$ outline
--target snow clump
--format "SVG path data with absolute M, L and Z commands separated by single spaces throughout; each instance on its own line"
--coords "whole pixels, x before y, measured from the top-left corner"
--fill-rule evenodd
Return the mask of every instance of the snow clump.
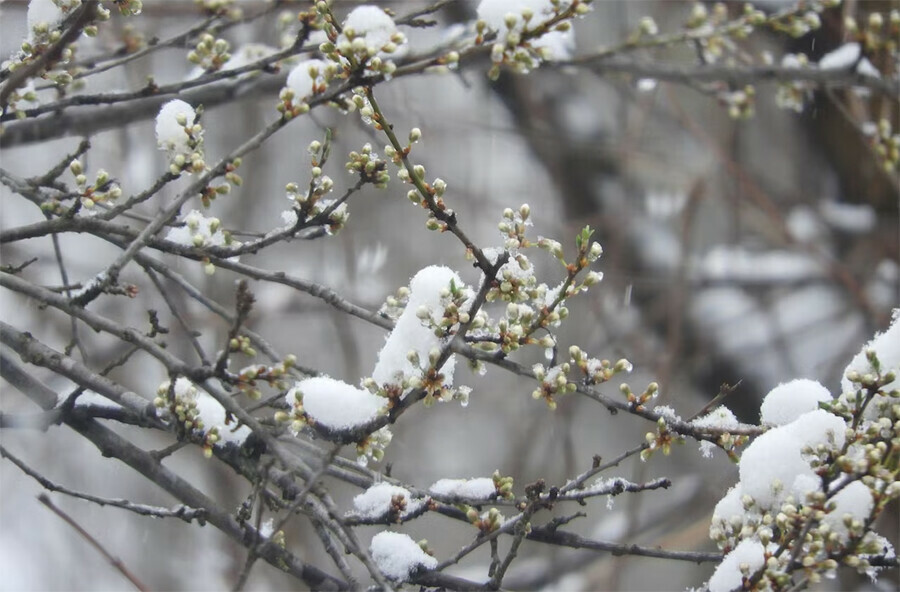
M 383 574 L 390 579 L 399 582 L 407 581 L 412 575 L 420 570 L 430 570 L 437 567 L 437 559 L 429 555 L 414 541 L 407 534 L 385 531 L 377 534 L 372 538 L 370 549 L 371 556 Z

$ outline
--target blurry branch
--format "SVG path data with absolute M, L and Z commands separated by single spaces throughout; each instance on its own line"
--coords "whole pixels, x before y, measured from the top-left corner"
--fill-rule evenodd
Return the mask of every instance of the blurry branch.
M 589 55 L 555 63 L 557 67 L 575 66 L 586 67 L 599 76 L 610 74 L 625 74 L 640 78 L 647 78 L 688 85 L 699 83 L 722 82 L 738 87 L 763 82 L 806 82 L 824 89 L 849 87 L 870 89 L 896 101 L 900 99 L 900 80 L 875 76 L 854 71 L 853 67 L 838 69 L 794 68 L 773 65 L 749 66 L 714 64 L 691 65 L 667 64 L 649 60 L 637 60 L 611 59 L 605 56 L 593 56 Z
M 681 123 L 694 137 L 711 148 L 713 152 L 763 214 L 768 218 L 781 241 L 807 253 L 819 261 L 830 277 L 843 287 L 858 307 L 866 313 L 867 317 L 873 325 L 882 325 L 886 315 L 874 307 L 860 282 L 845 263 L 811 244 L 801 243 L 790 233 L 782 210 L 775 201 L 743 167 L 723 149 L 721 145 L 693 118 L 684 111 L 676 97 L 668 93 L 673 110 Z
M 58 492 L 79 499 L 91 502 L 101 506 L 109 506 L 123 509 L 139 515 L 157 518 L 165 518 L 174 517 L 189 523 L 196 519 L 201 526 L 205 521 L 205 512 L 201 509 L 192 508 L 182 505 L 169 509 L 134 503 L 123 499 L 109 499 L 75 491 L 54 483 L 29 467 L 0 444 L 0 455 L 15 464 L 22 472 L 31 477 L 47 490 L 53 492 Z
M 76 530 L 86 541 L 106 558 L 110 563 L 114 567 L 124 576 L 139 590 L 143 592 L 149 590 L 124 564 L 121 560 L 112 555 L 91 535 L 72 518 L 67 514 L 52 503 L 50 499 L 45 493 L 41 493 L 38 497 L 39 501 Z
M 200 22 L 184 32 L 162 41 L 155 40 L 150 42 L 147 47 L 121 57 L 95 57 L 76 63 L 77 66 L 82 66 L 90 68 L 73 75 L 73 79 L 81 79 L 110 70 L 146 56 L 167 47 L 175 46 L 188 41 L 206 29 L 218 18 L 213 16 Z
M 717 562 L 722 560 L 722 553 L 713 553 L 682 551 L 672 551 L 648 547 L 644 547 L 634 544 L 623 544 L 589 539 L 573 533 L 557 530 L 552 524 L 547 526 L 533 527 L 527 538 L 531 540 L 562 546 L 580 549 L 588 549 L 596 551 L 609 552 L 615 556 L 632 555 L 701 563 L 702 562 Z

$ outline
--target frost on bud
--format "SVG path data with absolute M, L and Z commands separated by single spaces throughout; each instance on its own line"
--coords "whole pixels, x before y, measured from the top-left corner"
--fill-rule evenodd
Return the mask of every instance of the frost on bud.
M 603 275 L 601 272 L 591 271 L 587 275 L 584 281 L 584 286 L 591 286 L 596 284 L 602 281 Z
M 652 36 L 658 34 L 659 30 L 657 25 L 653 19 L 648 16 L 646 16 L 641 19 L 639 26 L 639 29 L 642 34 Z
M 504 47 L 501 43 L 497 43 L 492 46 L 491 51 L 491 61 L 496 64 L 503 62 L 504 56 Z

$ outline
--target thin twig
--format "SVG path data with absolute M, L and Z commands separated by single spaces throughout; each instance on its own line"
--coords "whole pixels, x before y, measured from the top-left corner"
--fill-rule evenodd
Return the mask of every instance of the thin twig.
M 50 499 L 44 492 L 38 496 L 38 500 L 71 526 L 92 546 L 106 558 L 110 563 L 116 569 L 133 584 L 135 588 L 143 592 L 149 591 L 149 588 L 142 584 L 132 572 L 126 567 L 122 561 L 112 555 L 91 535 L 72 518 L 67 514 L 52 503 Z

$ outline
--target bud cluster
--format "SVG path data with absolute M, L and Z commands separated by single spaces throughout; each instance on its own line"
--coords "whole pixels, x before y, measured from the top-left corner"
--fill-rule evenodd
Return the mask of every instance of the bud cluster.
M 286 81 L 286 86 L 280 91 L 277 109 L 285 118 L 290 119 L 306 113 L 310 110 L 309 100 L 326 92 L 329 85 L 340 74 L 340 68 L 333 63 L 317 59 L 310 59 L 298 63 L 290 72 Z
M 240 19 L 244 16 L 242 9 L 236 6 L 235 0 L 194 0 L 194 4 L 202 9 L 208 14 L 223 17 L 235 21 Z
M 645 411 L 647 403 L 658 396 L 659 385 L 655 382 L 651 382 L 641 394 L 635 394 L 627 383 L 620 384 L 619 390 L 625 396 L 628 403 L 631 408 L 637 411 Z M 625 366 L 630 367 L 630 363 L 623 361 Z
M 896 175 L 900 168 L 900 132 L 893 130 L 891 122 L 888 118 L 882 118 L 875 124 L 870 124 L 862 128 L 866 134 L 867 139 L 881 165 L 889 175 Z
M 790 109 L 797 113 L 801 113 L 807 104 L 812 100 L 813 92 L 811 86 L 807 83 L 796 81 L 779 83 L 776 91 L 775 98 L 776 105 L 783 109 Z M 782 59 L 782 66 L 801 69 L 810 67 L 808 57 L 802 53 L 796 54 L 787 54 Z
M 70 162 L 69 169 L 74 176 L 79 195 L 81 204 L 84 209 L 91 210 L 98 203 L 106 203 L 117 200 L 122 194 L 120 186 L 105 170 L 99 169 L 92 184 L 84 173 L 82 163 L 77 159 Z
M 410 291 L 408 287 L 402 285 L 394 295 L 389 295 L 379 310 L 379 315 L 387 318 L 395 322 L 400 316 L 405 309 L 409 297 Z
M 626 359 L 620 359 L 614 363 L 607 359 L 600 359 L 588 357 L 582 349 L 575 345 L 569 347 L 570 362 L 585 374 L 585 383 L 591 385 L 597 385 L 608 381 L 614 376 L 621 373 L 630 373 L 633 368 L 632 364 Z
M 167 240 L 186 246 L 195 248 L 214 247 L 236 247 L 242 244 L 234 239 L 231 233 L 221 227 L 221 221 L 214 217 L 205 217 L 199 210 L 193 210 L 185 216 L 180 226 L 176 226 L 169 231 L 166 237 Z M 209 275 L 215 274 L 215 266 L 205 257 L 203 261 L 205 272 Z
M 773 502 L 755 498 L 742 492 L 741 484 L 732 489 L 717 505 L 710 528 L 710 536 L 726 553 L 743 541 L 758 540 L 765 548 L 765 564 L 754 576 L 760 588 L 778 588 L 789 584 L 797 571 L 814 584 L 824 577 L 833 578 L 839 565 L 843 565 L 874 578 L 878 568 L 874 567 L 875 559 L 882 559 L 893 553 L 889 542 L 870 528 L 877 517 L 900 497 L 900 485 L 896 478 L 900 437 L 900 391 L 887 389 L 897 378 L 896 372 L 883 369 L 873 349 L 864 351 L 869 370 L 850 370 L 846 374 L 852 388 L 833 401 L 819 406 L 843 419 L 847 432 L 802 447 L 802 456 L 814 472 L 816 478 L 798 492 L 798 483 L 772 483 Z
M 725 91 L 718 93 L 718 98 L 721 104 L 726 107 L 729 115 L 733 119 L 749 119 L 753 117 L 755 113 L 755 88 L 751 85 L 746 85 L 743 89 L 731 91 Z
M 556 410 L 557 404 L 555 396 L 573 392 L 577 389 L 577 385 L 573 382 L 569 382 L 568 375 L 571 369 L 571 365 L 567 362 L 559 365 L 546 368 L 541 364 L 535 364 L 532 369 L 536 378 L 540 383 L 539 387 L 533 391 L 532 396 L 535 399 L 544 399 L 549 409 Z
M 657 421 L 657 432 L 649 432 L 645 435 L 645 439 L 648 446 L 639 454 L 642 461 L 648 460 L 656 450 L 661 450 L 666 457 L 671 453 L 671 448 L 672 444 L 684 444 L 684 438 L 675 432 L 670 430 L 664 417 L 660 417 Z M 655 383 L 651 383 L 649 390 Z
M 477 509 L 470 507 L 466 511 L 467 519 L 483 534 L 488 534 L 495 531 L 501 527 L 505 519 L 498 509 L 494 507 L 483 513 L 479 513 Z
M 286 185 L 287 198 L 293 202 L 293 208 L 281 215 L 290 228 L 311 225 L 324 225 L 328 233 L 332 235 L 342 230 L 350 216 L 345 202 L 332 199 L 323 199 L 325 195 L 333 191 L 334 183 L 330 177 L 324 174 L 322 168 L 326 163 L 330 150 L 330 140 L 327 136 L 325 143 L 315 140 L 309 144 L 308 150 L 311 156 L 309 185 L 305 191 L 300 188 L 298 184 L 291 182 Z M 359 162 L 364 158 L 368 159 L 371 152 L 371 146 L 366 153 L 365 157 L 355 152 L 351 152 L 351 162 Z M 372 155 L 376 160 L 378 155 Z
M 345 165 L 346 171 L 358 174 L 362 182 L 366 183 L 370 183 L 381 189 L 386 188 L 390 180 L 390 175 L 387 170 L 387 164 L 385 160 L 380 159 L 377 153 L 372 150 L 371 144 L 366 143 L 359 152 L 354 151 L 350 152 L 348 161 Z
M 493 473 L 492 477 L 498 497 L 508 500 L 511 500 L 515 498 L 513 491 L 514 481 L 513 477 L 507 476 L 505 477 L 500 474 L 499 469 Z
M 590 9 L 591 0 L 550 0 L 548 6 L 538 14 L 527 6 L 517 13 L 509 12 L 499 19 L 491 0 L 483 0 L 479 10 L 481 17 L 476 23 L 476 43 L 481 44 L 493 39 L 490 56 L 493 64 L 488 76 L 495 81 L 499 75 L 501 66 L 509 67 L 518 73 L 526 73 L 540 66 L 543 61 L 564 57 L 555 55 L 561 47 L 572 43 L 572 18 L 585 15 Z
M 160 110 L 156 120 L 156 129 L 157 141 L 159 148 L 167 152 L 170 162 L 169 170 L 172 175 L 179 175 L 185 171 L 192 173 L 200 173 L 206 169 L 203 152 L 203 129 L 198 120 L 201 111 L 195 111 L 190 105 L 183 101 L 176 99 L 166 103 Z
M 886 16 L 882 12 L 874 11 L 869 13 L 865 22 L 861 24 L 850 15 L 844 18 L 844 29 L 850 38 L 859 42 L 870 56 L 882 53 L 889 55 L 897 51 L 900 37 L 900 10 L 894 8 Z
M 292 354 L 285 357 L 282 362 L 271 365 L 258 364 L 245 367 L 239 371 L 233 380 L 237 388 L 252 400 L 259 400 L 262 394 L 257 385 L 259 381 L 265 382 L 269 387 L 283 391 L 288 387 L 284 381 L 289 371 L 296 363 L 296 357 Z M 255 349 L 250 346 L 246 337 L 240 335 L 229 342 L 229 350 L 234 351 L 239 351 L 244 354 L 252 357 L 256 355 Z
M 153 402 L 158 414 L 161 419 L 174 422 L 177 431 L 180 437 L 185 437 L 201 445 L 205 457 L 211 457 L 213 446 L 221 440 L 220 426 L 206 426 L 198 403 L 199 391 L 186 377 L 178 377 L 174 383 L 168 380 L 160 384 Z
M 187 58 L 189 62 L 201 66 L 206 72 L 214 72 L 220 70 L 223 65 L 231 59 L 230 49 L 230 45 L 228 41 L 222 38 L 216 38 L 212 35 L 204 32 L 193 50 L 189 52 Z
M 371 5 L 360 6 L 351 11 L 343 22 L 338 34 L 330 9 L 325 2 L 318 2 L 317 7 L 327 24 L 325 30 L 329 39 L 318 48 L 328 59 L 342 68 L 347 75 L 360 71 L 367 75 L 381 75 L 388 79 L 396 69 L 396 65 L 389 58 L 405 49 L 406 37 L 402 32 L 398 31 L 392 18 L 379 7 Z
M 142 12 L 143 6 L 142 0 L 117 0 L 116 5 L 120 14 L 124 16 L 133 16 L 138 15 Z

